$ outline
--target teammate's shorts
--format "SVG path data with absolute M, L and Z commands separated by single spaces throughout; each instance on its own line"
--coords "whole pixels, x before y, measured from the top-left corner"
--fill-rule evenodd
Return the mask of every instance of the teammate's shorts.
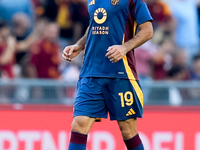
M 132 118 L 142 117 L 143 113 L 143 94 L 138 81 L 125 79 L 113 78 L 97 78 L 92 77 L 86 78 L 85 77 L 79 79 L 77 87 L 77 93 L 74 105 L 74 112 L 73 117 L 78 116 L 87 116 L 93 118 L 107 118 L 108 113 L 109 111 L 110 119 L 113 120 L 126 120 Z

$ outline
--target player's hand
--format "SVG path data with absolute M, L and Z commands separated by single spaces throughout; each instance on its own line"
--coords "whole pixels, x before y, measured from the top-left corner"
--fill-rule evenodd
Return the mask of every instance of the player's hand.
M 115 63 L 122 59 L 126 54 L 127 52 L 126 47 L 122 45 L 114 45 L 112 46 L 107 49 L 107 52 L 105 56 L 109 58 L 112 63 Z
M 65 47 L 65 49 L 63 51 L 62 57 L 66 60 L 71 62 L 73 58 L 77 56 L 82 50 L 79 46 L 75 44 L 76 45 L 72 45 Z

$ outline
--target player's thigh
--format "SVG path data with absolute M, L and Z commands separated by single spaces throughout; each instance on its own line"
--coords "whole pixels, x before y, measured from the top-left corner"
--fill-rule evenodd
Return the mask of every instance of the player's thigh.
M 128 139 L 129 139 L 133 137 L 137 134 L 137 119 L 131 118 L 133 119 L 130 119 L 122 121 L 117 121 L 123 137 L 125 140 Z
M 84 134 L 88 134 L 95 120 L 95 118 L 91 118 L 86 116 L 77 116 L 73 118 L 73 121 L 71 126 L 71 130 L 74 132 L 76 132 Z

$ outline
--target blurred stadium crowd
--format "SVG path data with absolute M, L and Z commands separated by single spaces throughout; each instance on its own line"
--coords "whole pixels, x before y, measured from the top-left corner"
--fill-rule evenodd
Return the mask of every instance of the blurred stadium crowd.
M 55 79 L 67 81 L 77 81 L 82 61 L 83 53 L 71 63 L 64 61 L 61 57 L 62 50 L 67 45 L 75 43 L 84 33 L 89 23 L 89 19 L 87 11 L 87 0 L 5 0 L 0 0 L 0 79 L 27 78 L 32 78 Z M 194 80 L 200 80 L 200 27 L 200 0 L 146 0 L 149 9 L 153 18 L 154 34 L 154 38 L 135 50 L 138 74 L 141 81 L 164 80 L 173 80 L 177 81 Z

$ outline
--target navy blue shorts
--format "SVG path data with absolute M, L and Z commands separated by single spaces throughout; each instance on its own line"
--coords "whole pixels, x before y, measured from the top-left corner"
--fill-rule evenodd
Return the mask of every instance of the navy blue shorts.
M 138 81 L 126 79 L 114 78 L 99 78 L 90 77 L 86 78 L 80 78 L 78 82 L 77 89 L 77 93 L 74 105 L 74 112 L 73 117 L 78 116 L 87 116 L 93 118 L 107 118 L 108 113 L 109 111 L 110 119 L 113 120 L 126 120 L 132 118 L 142 117 L 143 113 L 143 94 L 140 86 Z

